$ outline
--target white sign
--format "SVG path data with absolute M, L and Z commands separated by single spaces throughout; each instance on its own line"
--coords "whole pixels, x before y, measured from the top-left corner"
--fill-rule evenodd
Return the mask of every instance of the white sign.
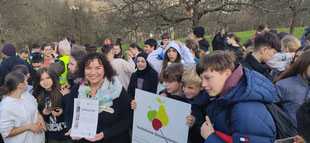
M 90 138 L 94 138 L 94 137 L 96 134 L 98 119 L 98 114 L 99 102 L 98 100 L 82 99 L 74 99 L 74 110 L 73 119 L 70 136 L 75 137 Z
M 186 103 L 158 95 L 137 89 L 136 90 L 135 99 L 137 104 L 137 108 L 134 111 L 133 133 L 132 138 L 132 143 L 186 143 L 188 139 L 188 134 L 189 128 L 186 124 L 186 116 L 190 115 L 191 105 Z

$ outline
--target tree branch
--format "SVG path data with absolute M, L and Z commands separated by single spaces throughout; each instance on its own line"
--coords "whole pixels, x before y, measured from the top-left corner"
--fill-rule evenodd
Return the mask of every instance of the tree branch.
M 218 6 L 218 7 L 211 9 L 206 9 L 200 12 L 201 15 L 204 15 L 211 12 L 220 11 L 232 12 L 233 11 L 238 11 L 241 9 L 236 7 L 239 6 L 250 6 L 264 11 L 271 12 L 272 12 L 272 10 L 259 6 L 255 4 L 250 3 L 238 2 L 227 2 L 223 3 L 224 4 Z M 236 6 L 232 8 L 226 8 L 229 6 Z
M 310 7 L 306 7 L 308 8 L 303 8 L 298 10 L 297 13 L 310 10 Z

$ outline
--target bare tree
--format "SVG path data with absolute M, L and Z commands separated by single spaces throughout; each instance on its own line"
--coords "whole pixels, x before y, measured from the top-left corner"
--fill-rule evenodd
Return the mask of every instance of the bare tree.
M 287 1 L 288 5 L 288 6 L 291 11 L 291 17 L 292 17 L 291 21 L 290 30 L 290 34 L 293 34 L 294 32 L 295 27 L 296 25 L 298 13 L 299 14 L 302 12 L 306 11 L 310 11 L 310 3 L 308 0 L 307 2 L 304 0 L 289 0 Z

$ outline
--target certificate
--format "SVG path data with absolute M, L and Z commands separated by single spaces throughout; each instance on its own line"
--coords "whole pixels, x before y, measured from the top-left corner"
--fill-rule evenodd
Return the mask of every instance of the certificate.
M 70 136 L 75 137 L 90 138 L 94 138 L 94 137 L 96 134 L 98 119 L 99 100 L 81 99 L 74 99 L 74 110 L 73 119 Z
M 186 116 L 190 114 L 191 105 L 189 104 L 165 97 L 137 89 L 136 90 L 135 99 L 137 103 L 137 107 L 134 111 L 133 131 L 132 138 L 132 143 L 186 143 L 188 139 L 188 134 L 189 128 L 186 124 Z

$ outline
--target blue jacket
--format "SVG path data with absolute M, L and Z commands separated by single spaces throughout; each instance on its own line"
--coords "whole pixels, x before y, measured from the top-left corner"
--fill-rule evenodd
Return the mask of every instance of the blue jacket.
M 195 118 L 195 122 L 192 128 L 190 128 L 189 133 L 189 137 L 190 143 L 202 143 L 204 140 L 200 134 L 201 130 L 200 129 L 202 125 L 205 121 L 205 115 L 206 117 L 205 109 L 209 103 L 211 98 L 205 90 L 204 90 L 200 92 L 199 96 L 193 99 L 188 99 L 188 102 L 192 105 L 191 108 L 191 113 Z M 182 96 L 186 97 L 183 92 L 181 95 Z
M 310 27 L 309 27 L 305 29 L 304 30 L 304 31 L 301 38 L 301 44 L 303 45 L 307 44 L 306 38 L 306 34 L 309 33 L 310 33 Z
M 22 60 L 17 56 L 12 56 L 4 59 L 3 60 L 0 67 L 0 86 L 4 84 L 4 80 L 6 75 L 10 72 L 11 72 L 12 68 L 16 65 L 21 64 L 25 65 L 28 69 L 30 73 L 31 74 L 33 67 L 28 63 L 27 62 Z M 30 68 L 32 67 L 32 69 Z
M 208 107 L 206 112 L 210 119 L 213 125 L 215 131 L 220 132 L 228 136 L 231 136 L 234 143 L 244 142 L 249 141 L 247 142 L 273 143 L 276 138 L 276 128 L 272 117 L 262 102 L 267 103 L 274 103 L 276 96 L 276 88 L 267 78 L 255 71 L 251 71 L 244 67 L 244 74 L 238 84 L 225 95 L 218 98 L 215 101 L 210 103 Z M 223 139 L 215 133 L 212 133 L 205 141 L 205 143 L 224 143 Z
M 276 83 L 277 92 L 278 94 L 277 95 L 276 102 L 281 105 L 282 110 L 288 114 L 293 120 L 295 123 L 296 128 L 297 126 L 296 117 L 296 113 L 298 109 L 306 100 L 306 99 L 310 99 L 310 92 L 309 94 L 310 87 L 300 74 L 298 74 L 298 75 L 286 78 L 281 80 Z

